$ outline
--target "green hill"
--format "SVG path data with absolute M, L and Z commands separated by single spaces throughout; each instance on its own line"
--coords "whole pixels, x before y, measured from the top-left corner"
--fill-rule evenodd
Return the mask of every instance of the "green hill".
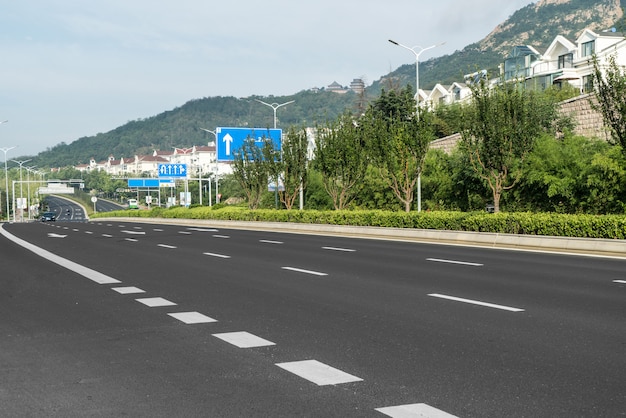
M 241 99 L 230 97 L 211 97 L 191 100 L 181 106 L 146 119 L 132 121 L 111 131 L 94 136 L 81 138 L 69 144 L 61 143 L 33 157 L 33 164 L 39 167 L 64 167 L 88 162 L 90 158 L 105 160 L 110 154 L 117 158 L 149 153 L 156 149 L 166 150 L 174 147 L 185 147 L 207 143 L 214 140 L 213 136 L 199 128 L 213 129 L 218 126 L 274 127 L 271 109 L 259 103 L 255 99 L 270 103 L 282 103 L 292 100 L 296 102 L 280 109 L 277 113 L 279 119 L 278 128 L 293 125 L 312 126 L 327 119 L 333 119 L 346 109 L 356 109 L 368 101 L 378 96 L 382 88 L 401 87 L 407 84 L 415 84 L 415 64 L 407 64 L 382 77 L 367 88 L 364 95 L 358 95 L 352 92 L 341 94 L 323 90 L 317 92 L 303 91 L 290 96 L 268 97 L 253 96 Z M 540 0 L 517 11 L 482 40 L 452 54 L 420 62 L 420 87 L 428 90 L 438 83 L 447 85 L 455 81 L 463 81 L 462 75 L 486 68 L 492 73 L 497 73 L 498 67 L 514 46 L 528 43 L 542 52 L 557 35 L 563 35 L 573 41 L 584 28 L 602 30 L 618 24 L 621 30 L 622 7 L 626 5 L 626 0 L 544 0 Z

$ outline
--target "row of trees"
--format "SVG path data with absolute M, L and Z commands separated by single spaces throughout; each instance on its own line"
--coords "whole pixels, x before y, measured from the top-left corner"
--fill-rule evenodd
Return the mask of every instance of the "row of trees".
M 383 91 L 362 114 L 355 116 L 348 112 L 324 124 L 315 126 L 315 156 L 307 163 L 307 137 L 305 128 L 290 128 L 284 137 L 282 156 L 268 140 L 260 148 L 250 141 L 242 148 L 235 159 L 234 177 L 245 192 L 251 209 L 259 207 L 264 192 L 271 181 L 281 182 L 280 200 L 285 208 L 291 209 L 301 187 L 306 188 L 313 173 L 318 177 L 334 209 L 354 207 L 394 208 L 399 206 L 407 212 L 412 209 L 418 183 L 425 170 L 426 209 L 450 208 L 468 210 L 490 203 L 497 213 L 503 201 L 510 210 L 537 210 L 603 213 L 624 211 L 625 191 L 621 175 L 626 165 L 621 151 L 626 149 L 626 75 L 613 59 L 603 68 L 594 60 L 598 105 L 613 135 L 615 148 L 607 143 L 571 136 L 572 121 L 558 113 L 558 94 L 527 89 L 520 83 L 501 83 L 494 87 L 482 81 L 472 86 L 472 101 L 447 113 L 452 119 L 416 107 L 411 85 L 402 90 Z M 460 146 L 452 156 L 427 150 L 440 126 L 454 126 L 462 135 Z M 397 204 L 388 201 L 391 195 Z

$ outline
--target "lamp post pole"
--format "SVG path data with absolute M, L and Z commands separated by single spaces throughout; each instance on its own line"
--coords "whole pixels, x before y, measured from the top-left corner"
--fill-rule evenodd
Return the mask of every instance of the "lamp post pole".
M 14 162 L 18 164 L 20 168 L 20 209 L 22 209 L 21 213 L 20 211 L 20 222 L 23 222 L 23 208 L 22 207 L 23 203 L 23 186 L 22 169 L 23 165 L 27 162 L 31 161 L 31 159 L 22 161 L 11 160 Z M 15 206 L 14 208 L 14 214 L 15 212 Z
M 273 126 L 275 130 L 277 126 L 277 115 L 276 117 L 277 109 L 279 108 L 295 102 L 295 100 L 289 101 L 281 104 L 275 103 L 267 103 L 258 99 L 254 99 L 258 102 L 267 106 L 271 107 L 273 110 Z M 278 178 L 277 176 L 275 187 L 275 206 L 278 210 Z M 281 160 L 282 158 L 282 133 L 281 135 Z
M 28 219 L 31 220 L 31 199 L 30 201 L 31 196 L 30 183 L 30 173 L 35 171 L 36 166 L 31 166 L 29 167 L 24 167 L 27 171 L 27 203 Z
M 10 220 L 9 202 L 8 183 L 8 179 L 7 156 L 7 152 L 12 149 L 17 148 L 14 146 L 12 147 L 8 147 L 0 148 L 0 151 L 4 152 L 5 177 L 5 182 L 6 204 L 6 208 L 7 222 L 11 221 Z M 5 120 L 0 122 L 0 124 L 3 124 L 9 121 Z
M 215 131 L 204 128 L 199 128 L 204 131 L 205 131 L 214 135 L 215 139 L 215 194 L 215 200 L 216 204 L 219 203 L 218 190 L 219 186 L 218 185 L 218 171 L 217 148 L 217 135 Z M 209 189 L 209 206 L 211 206 L 211 192 Z M 209 180 L 209 188 L 210 186 L 210 178 Z
M 388 41 L 393 44 L 401 47 L 406 49 L 410 51 L 415 55 L 416 71 L 416 92 L 415 96 L 416 104 L 416 116 L 419 121 L 419 56 L 424 52 L 431 49 L 442 45 L 446 43 L 443 42 L 427 47 L 416 46 L 412 48 L 399 43 L 393 40 L 389 39 Z M 419 174 L 418 172 L 417 187 L 417 198 L 418 212 L 421 212 L 421 169 Z
M 5 182 L 6 204 L 6 210 L 7 222 L 11 221 L 10 220 L 9 202 L 8 183 L 8 177 L 7 156 L 7 152 L 17 147 L 14 146 L 10 147 L 0 148 L 0 150 L 4 152 L 4 156 L 5 176 Z

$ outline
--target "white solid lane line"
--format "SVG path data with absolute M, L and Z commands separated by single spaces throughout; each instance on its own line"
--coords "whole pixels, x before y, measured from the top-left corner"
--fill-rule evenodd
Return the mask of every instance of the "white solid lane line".
M 380 408 L 376 408 L 375 410 L 393 418 L 457 418 L 457 417 L 423 403 L 419 403 L 415 404 L 411 404 L 388 407 Z
M 439 294 L 429 294 L 428 296 L 444 299 L 460 302 L 482 306 L 504 310 L 512 312 L 523 312 L 524 309 L 517 308 L 501 305 L 495 304 L 474 300 L 467 299 L 451 296 Z
M 320 272 L 308 270 L 292 267 L 282 267 L 282 269 L 291 271 L 303 273 L 312 275 L 323 276 L 327 276 L 327 273 Z
M 227 333 L 223 333 L 213 334 L 213 336 L 218 338 L 235 346 L 239 348 L 249 348 L 269 346 L 276 345 L 272 342 L 247 332 L 229 332 Z
M 307 360 L 303 361 L 299 361 L 283 363 L 278 363 L 275 365 L 314 383 L 319 386 L 328 385 L 333 385 L 352 382 L 362 381 L 362 379 L 339 370 L 315 360 Z
M 444 263 L 455 264 L 470 266 L 475 266 L 479 267 L 484 266 L 484 264 L 478 263 L 460 261 L 443 259 L 431 258 L 430 258 L 425 259 L 428 261 Z
M 111 277 L 71 261 L 61 257 L 27 242 L 5 231 L 0 223 L 0 233 L 10 240 L 36 254 L 50 261 L 87 278 L 99 284 L 110 284 L 121 283 L 120 281 Z

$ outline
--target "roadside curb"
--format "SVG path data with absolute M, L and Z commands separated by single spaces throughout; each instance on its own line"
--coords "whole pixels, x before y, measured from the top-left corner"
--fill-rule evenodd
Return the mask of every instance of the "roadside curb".
M 89 222 L 129 222 L 192 226 L 213 227 L 294 233 L 357 237 L 387 240 L 394 240 L 456 245 L 478 246 L 491 248 L 550 252 L 583 255 L 626 258 L 626 240 L 595 239 L 487 233 L 399 228 L 369 227 L 336 225 L 271 222 L 239 221 L 207 220 L 172 218 L 110 217 L 112 218 L 94 218 Z

